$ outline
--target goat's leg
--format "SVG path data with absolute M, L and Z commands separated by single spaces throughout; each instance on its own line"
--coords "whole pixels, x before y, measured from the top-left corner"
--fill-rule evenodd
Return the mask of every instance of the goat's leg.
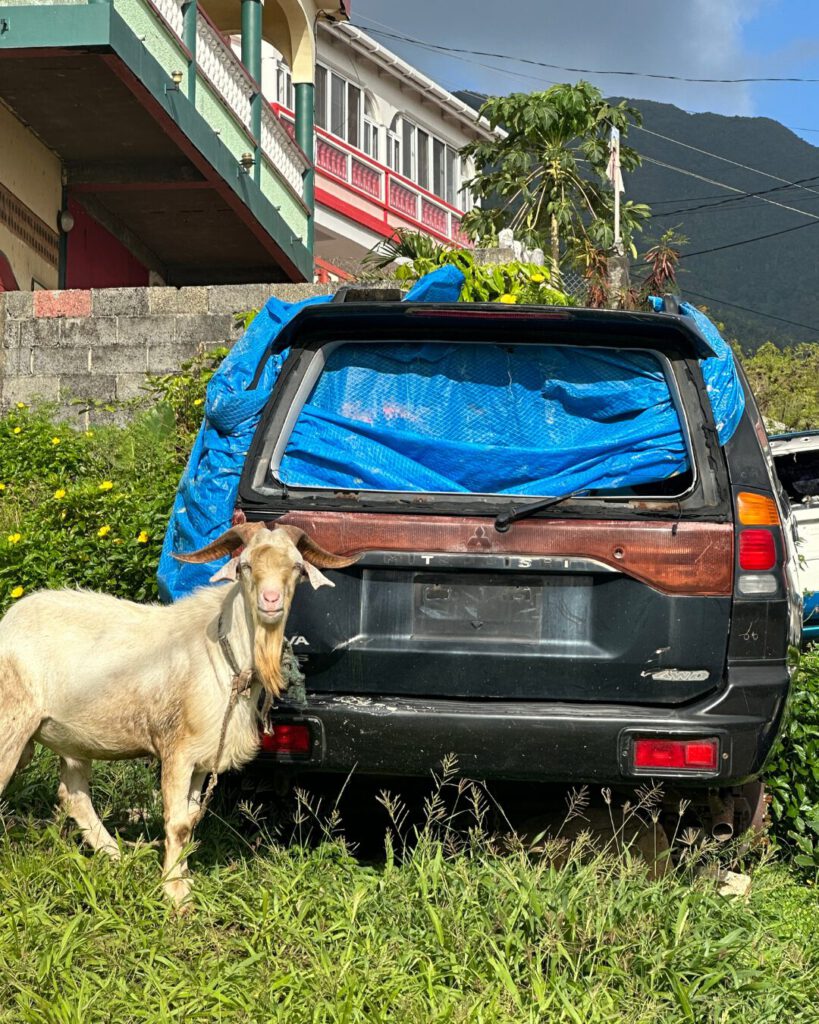
M 183 855 L 184 848 L 190 841 L 198 808 L 194 784 L 197 778 L 201 789 L 203 773 L 194 773 L 192 765 L 186 759 L 170 757 L 162 761 L 162 788 L 165 829 L 164 888 L 166 895 L 180 908 L 189 900 L 191 885 L 186 859 Z
M 91 761 L 66 757 L 61 757 L 61 779 L 58 791 L 59 800 L 66 813 L 71 816 L 81 830 L 83 839 L 92 849 L 104 852 L 117 861 L 120 856 L 118 845 L 106 828 L 94 809 L 91 799 L 90 790 Z
M 198 771 L 193 773 L 188 794 L 188 812 L 190 817 L 191 829 L 195 826 L 201 803 L 203 786 L 208 773 Z
M 41 722 L 41 716 L 31 696 L 13 667 L 0 659 L 0 794 L 1 796 L 16 770 L 25 766 L 31 758 L 34 749 L 32 739 Z

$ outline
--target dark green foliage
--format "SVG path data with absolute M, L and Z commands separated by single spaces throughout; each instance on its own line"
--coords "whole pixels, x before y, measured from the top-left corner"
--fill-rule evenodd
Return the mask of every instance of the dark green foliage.
M 528 246 L 538 246 L 550 252 L 556 266 L 566 250 L 575 251 L 587 244 L 606 249 L 614 245 L 613 226 L 614 193 L 606 177 L 612 126 L 621 131 L 621 165 L 627 171 L 639 165 L 639 154 L 624 142 L 630 125 L 640 123 L 640 112 L 626 103 L 609 104 L 597 88 L 584 80 L 574 84 L 558 84 L 545 91 L 487 98 L 479 110 L 492 126 L 504 128 L 504 138 L 472 142 L 461 151 L 474 160 L 477 173 L 467 184 L 474 195 L 489 202 L 475 208 L 464 218 L 463 227 L 478 239 L 509 226 Z M 621 208 L 622 235 L 627 243 L 649 213 L 648 208 L 624 201 Z
M 771 812 L 776 843 L 791 856 L 795 863 L 814 876 L 819 869 L 819 650 L 805 656 L 793 686 L 787 723 L 766 771 L 766 782 L 772 797 Z

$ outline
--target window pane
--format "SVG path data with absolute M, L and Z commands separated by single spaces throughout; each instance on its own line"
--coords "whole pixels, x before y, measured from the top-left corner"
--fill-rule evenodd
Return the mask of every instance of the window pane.
M 427 133 L 419 129 L 417 133 L 417 180 L 418 184 L 425 188 L 429 188 L 429 137 Z
M 458 182 L 457 165 L 458 167 L 457 153 L 450 147 L 446 147 L 446 190 L 444 196 L 447 202 L 453 205 L 457 203 Z
M 348 103 L 346 140 L 353 146 L 359 146 L 359 134 L 361 99 L 361 93 L 358 88 L 348 83 L 348 88 L 347 99 Z
M 407 177 L 412 179 L 414 177 L 413 168 L 413 155 L 415 126 L 405 118 L 402 123 L 403 149 L 403 174 Z
M 327 129 L 327 119 L 326 115 L 327 101 L 327 70 L 323 67 L 317 64 L 315 74 L 315 122 L 318 127 Z
M 445 197 L 444 152 L 445 148 L 443 143 L 437 139 L 433 139 L 433 166 L 432 191 L 437 195 L 441 197 Z
M 331 77 L 331 110 L 330 131 L 334 134 L 343 138 L 345 129 L 345 103 L 346 81 L 333 73 Z

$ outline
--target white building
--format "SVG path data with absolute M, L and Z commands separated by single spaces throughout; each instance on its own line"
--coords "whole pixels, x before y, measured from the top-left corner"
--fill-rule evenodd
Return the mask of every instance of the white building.
M 472 207 L 472 199 L 464 185 L 473 170 L 457 151 L 469 141 L 493 136 L 487 122 L 477 122 L 476 111 L 360 30 L 346 23 L 334 24 L 319 21 L 316 50 L 315 91 L 316 206 L 314 252 L 318 273 L 331 271 L 336 261 L 356 260 L 400 227 L 422 231 L 445 243 L 466 242 L 459 228 L 462 215 Z M 280 54 L 266 43 L 263 54 L 262 83 L 265 95 L 286 125 L 293 123 L 294 103 L 290 73 Z

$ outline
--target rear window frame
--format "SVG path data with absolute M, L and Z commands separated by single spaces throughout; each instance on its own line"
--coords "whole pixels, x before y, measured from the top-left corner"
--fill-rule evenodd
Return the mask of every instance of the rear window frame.
M 339 488 L 326 485 L 307 486 L 283 482 L 279 474 L 282 462 L 293 431 L 304 407 L 319 381 L 331 354 L 339 348 L 348 345 L 398 344 L 419 344 L 415 339 L 409 340 L 398 338 L 375 340 L 370 338 L 329 340 L 316 349 L 286 407 L 285 416 L 272 446 L 265 444 L 254 480 L 254 488 L 257 493 L 266 495 L 286 493 L 295 496 L 305 493 L 338 493 Z M 689 462 L 691 480 L 686 489 L 675 495 L 639 494 L 640 500 L 683 500 L 696 488 L 699 472 L 692 449 L 688 419 L 683 406 L 678 384 L 673 375 L 669 361 L 656 349 L 632 347 L 628 350 L 653 357 L 664 377 L 672 402 L 677 413 Z M 470 498 L 493 499 L 507 503 L 511 501 L 536 501 L 553 495 L 489 492 L 387 490 L 368 488 L 351 488 L 343 493 L 389 496 L 399 499 L 421 495 L 437 499 L 459 495 Z M 504 345 L 502 341 L 458 341 L 430 338 L 424 344 L 463 344 Z M 626 499 L 636 497 L 632 495 L 619 495 L 614 491 L 598 491 L 589 497 Z M 583 346 L 596 351 L 623 352 L 622 348 L 609 345 Z M 259 480 L 269 451 L 263 482 Z
M 410 511 L 422 514 L 498 514 L 513 502 L 538 500 L 536 496 L 483 495 L 461 492 L 384 491 L 289 487 L 281 482 L 265 484 L 273 450 L 286 448 L 284 434 L 288 419 L 287 440 L 298 413 L 290 407 L 298 395 L 302 405 L 310 394 L 324 362 L 313 365 L 315 358 L 329 343 L 334 347 L 347 342 L 386 342 L 434 340 L 442 343 L 464 341 L 503 344 L 504 325 L 497 316 L 488 330 L 472 317 L 457 318 L 447 309 L 448 317 L 435 322 L 435 309 L 427 307 L 423 334 L 415 330 L 383 330 L 384 317 L 346 317 L 307 318 L 306 330 L 299 331 L 299 316 L 280 335 L 270 352 L 290 350 L 261 416 L 240 480 L 238 506 L 250 516 L 308 509 L 344 511 Z M 679 318 L 652 314 L 595 315 L 598 311 L 561 309 L 559 316 L 530 317 L 528 323 L 509 324 L 515 331 L 514 344 L 571 345 L 582 347 L 647 351 L 660 361 L 679 415 L 694 478 L 686 492 L 678 496 L 598 495 L 573 498 L 545 513 L 550 517 L 597 517 L 604 511 L 609 518 L 630 518 L 635 515 L 731 521 L 732 513 L 725 453 L 719 441 L 701 370 Z M 576 320 L 575 313 L 587 314 L 592 330 Z M 362 325 L 371 320 L 374 331 L 362 330 Z M 419 317 L 411 327 L 422 325 Z

